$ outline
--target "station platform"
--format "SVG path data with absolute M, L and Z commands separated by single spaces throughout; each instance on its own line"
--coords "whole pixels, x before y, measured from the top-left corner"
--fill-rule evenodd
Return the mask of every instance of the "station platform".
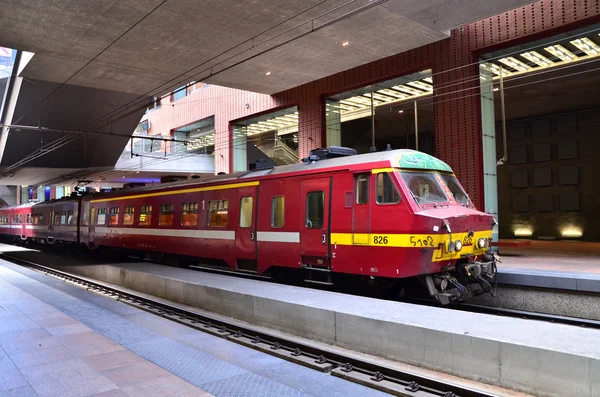
M 387 394 L 285 361 L 208 334 L 203 333 L 130 306 L 7 262 L 0 260 L 0 397 L 136 397 L 273 396 L 334 396 L 339 397 L 356 396 L 383 397 Z
M 176 302 L 267 329 L 325 344 L 337 348 L 347 349 L 401 365 L 418 367 L 503 388 L 497 395 L 507 396 L 528 393 L 538 396 L 583 397 L 600 397 L 600 331 L 558 324 L 458 311 L 361 297 L 171 267 L 142 262 L 84 265 L 58 258 L 54 261 L 46 259 L 46 265 Z M 38 253 L 21 253 L 21 258 L 33 260 Z M 343 392 L 326 395 L 369 395 Z M 214 390 L 201 383 L 203 390 L 214 394 Z
M 498 282 L 505 285 L 525 286 L 587 292 L 600 292 L 600 243 L 596 243 L 573 241 L 554 241 L 525 240 L 528 245 L 507 245 L 499 247 L 499 252 L 502 262 L 498 266 L 499 275 Z

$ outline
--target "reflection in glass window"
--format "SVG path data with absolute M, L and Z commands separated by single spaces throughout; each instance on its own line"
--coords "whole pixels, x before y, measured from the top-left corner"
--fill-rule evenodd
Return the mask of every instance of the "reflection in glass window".
M 141 226 L 149 226 L 151 225 L 152 213 L 152 206 L 150 205 L 144 205 L 140 207 L 139 224 Z
M 110 207 L 109 225 L 118 225 L 119 223 L 119 207 L 112 207 L 111 209 Z
M 228 220 L 228 200 L 217 200 L 215 201 L 209 201 L 208 216 L 208 226 L 215 227 L 222 227 L 227 226 Z
M 452 194 L 457 203 L 462 204 L 471 204 L 470 200 L 468 196 L 462 188 L 456 177 L 454 175 L 446 174 L 441 174 L 442 178 L 446 184 L 448 188 Z
M 411 172 L 403 171 L 401 174 L 404 181 L 411 192 L 415 200 L 419 204 L 440 203 L 447 202 L 448 200 L 439 183 L 434 172 Z
M 356 204 L 366 204 L 368 201 L 368 182 L 369 180 L 368 175 L 359 175 L 356 180 Z
M 283 227 L 284 223 L 284 217 L 285 201 L 283 196 L 272 197 L 272 203 L 271 226 L 275 228 L 279 228 Z
M 173 212 L 174 208 L 173 204 L 161 204 L 159 210 L 159 225 L 162 226 L 172 226 L 173 222 Z
M 181 221 L 181 226 L 197 226 L 198 222 L 198 202 L 190 202 L 182 204 Z
M 134 206 L 126 206 L 124 212 L 123 225 L 133 225 L 134 221 Z
M 240 205 L 240 218 L 239 223 L 241 228 L 249 228 L 252 226 L 253 206 L 253 197 L 242 197 Z
M 378 204 L 391 204 L 400 202 L 400 196 L 388 172 L 377 173 L 377 200 L 376 200 Z
M 97 214 L 97 225 L 104 225 L 106 221 L 106 208 L 99 208 Z
M 319 229 L 323 227 L 324 223 L 324 191 L 316 191 L 314 192 L 310 192 L 307 194 L 306 205 L 306 227 L 308 228 Z

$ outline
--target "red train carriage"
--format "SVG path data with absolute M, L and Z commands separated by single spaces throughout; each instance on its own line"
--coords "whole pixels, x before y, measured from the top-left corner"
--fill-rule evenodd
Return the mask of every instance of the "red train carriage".
M 33 221 L 31 215 L 31 209 L 35 204 L 35 202 L 32 202 L 24 204 L 18 206 L 6 207 L 0 209 L 0 235 L 11 240 L 26 240 L 31 237 L 32 231 L 30 226 Z
M 331 283 L 343 275 L 357 275 L 367 279 L 389 281 L 419 277 L 430 293 L 443 303 L 465 299 L 469 295 L 488 291 L 495 271 L 495 258 L 487 252 L 495 218 L 476 210 L 447 164 L 429 155 L 409 150 L 400 150 L 349 156 L 338 156 L 344 149 L 315 150 L 304 164 L 257 170 L 162 186 L 117 192 L 83 199 L 81 205 L 80 240 L 91 248 L 102 246 L 197 258 L 205 262 L 222 262 L 232 269 L 262 273 L 284 269 L 304 269 L 308 281 Z

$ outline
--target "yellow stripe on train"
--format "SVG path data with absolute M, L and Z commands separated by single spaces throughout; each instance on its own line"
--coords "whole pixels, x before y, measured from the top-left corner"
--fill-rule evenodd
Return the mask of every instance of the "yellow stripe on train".
M 331 233 L 331 244 L 335 245 L 368 246 L 377 247 L 416 248 L 422 249 L 433 248 L 432 262 L 459 259 L 462 255 L 477 254 L 482 254 L 486 249 L 475 249 L 475 244 L 479 238 L 491 238 L 492 234 L 492 230 L 474 232 L 476 233 L 470 239 L 467 232 L 462 233 L 444 234 L 383 234 L 373 233 L 369 234 L 335 233 Z M 458 252 L 448 253 L 446 247 L 452 237 L 452 241 L 460 240 L 463 245 L 462 251 Z

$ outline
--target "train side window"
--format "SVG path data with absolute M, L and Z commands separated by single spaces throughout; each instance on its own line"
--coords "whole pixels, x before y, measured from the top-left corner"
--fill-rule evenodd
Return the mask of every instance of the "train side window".
M 67 224 L 67 215 L 66 211 L 61 211 L 60 224 L 63 225 Z
M 253 197 L 242 197 L 240 203 L 240 215 L 239 224 L 241 228 L 249 228 L 252 226 L 253 210 Z
M 284 225 L 284 220 L 285 200 L 283 196 L 272 197 L 272 203 L 271 226 L 274 228 L 282 228 Z
M 306 206 L 306 228 L 318 229 L 322 228 L 324 223 L 324 191 L 315 191 L 307 193 Z
M 369 175 L 364 174 L 360 175 L 356 179 L 356 204 L 364 204 L 368 203 L 369 181 Z
M 150 226 L 151 224 L 152 210 L 152 205 L 144 205 L 140 207 L 139 224 L 141 226 Z
M 38 216 L 38 222 L 39 224 L 43 224 L 43 217 L 44 217 L 43 213 L 39 213 Z
M 27 224 L 31 224 L 31 214 L 27 214 L 26 221 Z
M 23 223 L 23 216 L 24 215 L 20 214 L 18 216 L 18 223 L 21 224 Z
M 124 210 L 123 226 L 124 225 L 133 225 L 134 221 L 134 215 L 135 207 L 133 206 L 126 206 Z
M 107 209 L 105 208 L 99 208 L 97 211 L 97 225 L 105 225 L 106 221 L 106 215 Z
M 377 173 L 377 191 L 376 189 L 377 200 L 376 200 L 378 204 L 395 204 L 400 202 L 400 196 L 397 190 L 390 177 L 389 173 L 385 172 Z
M 159 225 L 162 226 L 172 226 L 173 222 L 173 208 L 174 210 L 173 204 L 161 204 L 159 210 Z
M 73 210 L 69 210 L 68 212 L 67 210 L 67 224 L 72 225 L 75 223 L 74 220 L 74 214 Z
M 215 201 L 209 201 L 208 210 L 208 226 L 215 227 L 222 227 L 227 226 L 228 222 L 228 200 L 217 200 Z
M 198 226 L 198 202 L 190 202 L 188 203 L 182 203 L 181 218 L 181 226 Z
M 109 221 L 109 225 L 118 225 L 119 223 L 119 207 L 112 207 L 110 208 Z

